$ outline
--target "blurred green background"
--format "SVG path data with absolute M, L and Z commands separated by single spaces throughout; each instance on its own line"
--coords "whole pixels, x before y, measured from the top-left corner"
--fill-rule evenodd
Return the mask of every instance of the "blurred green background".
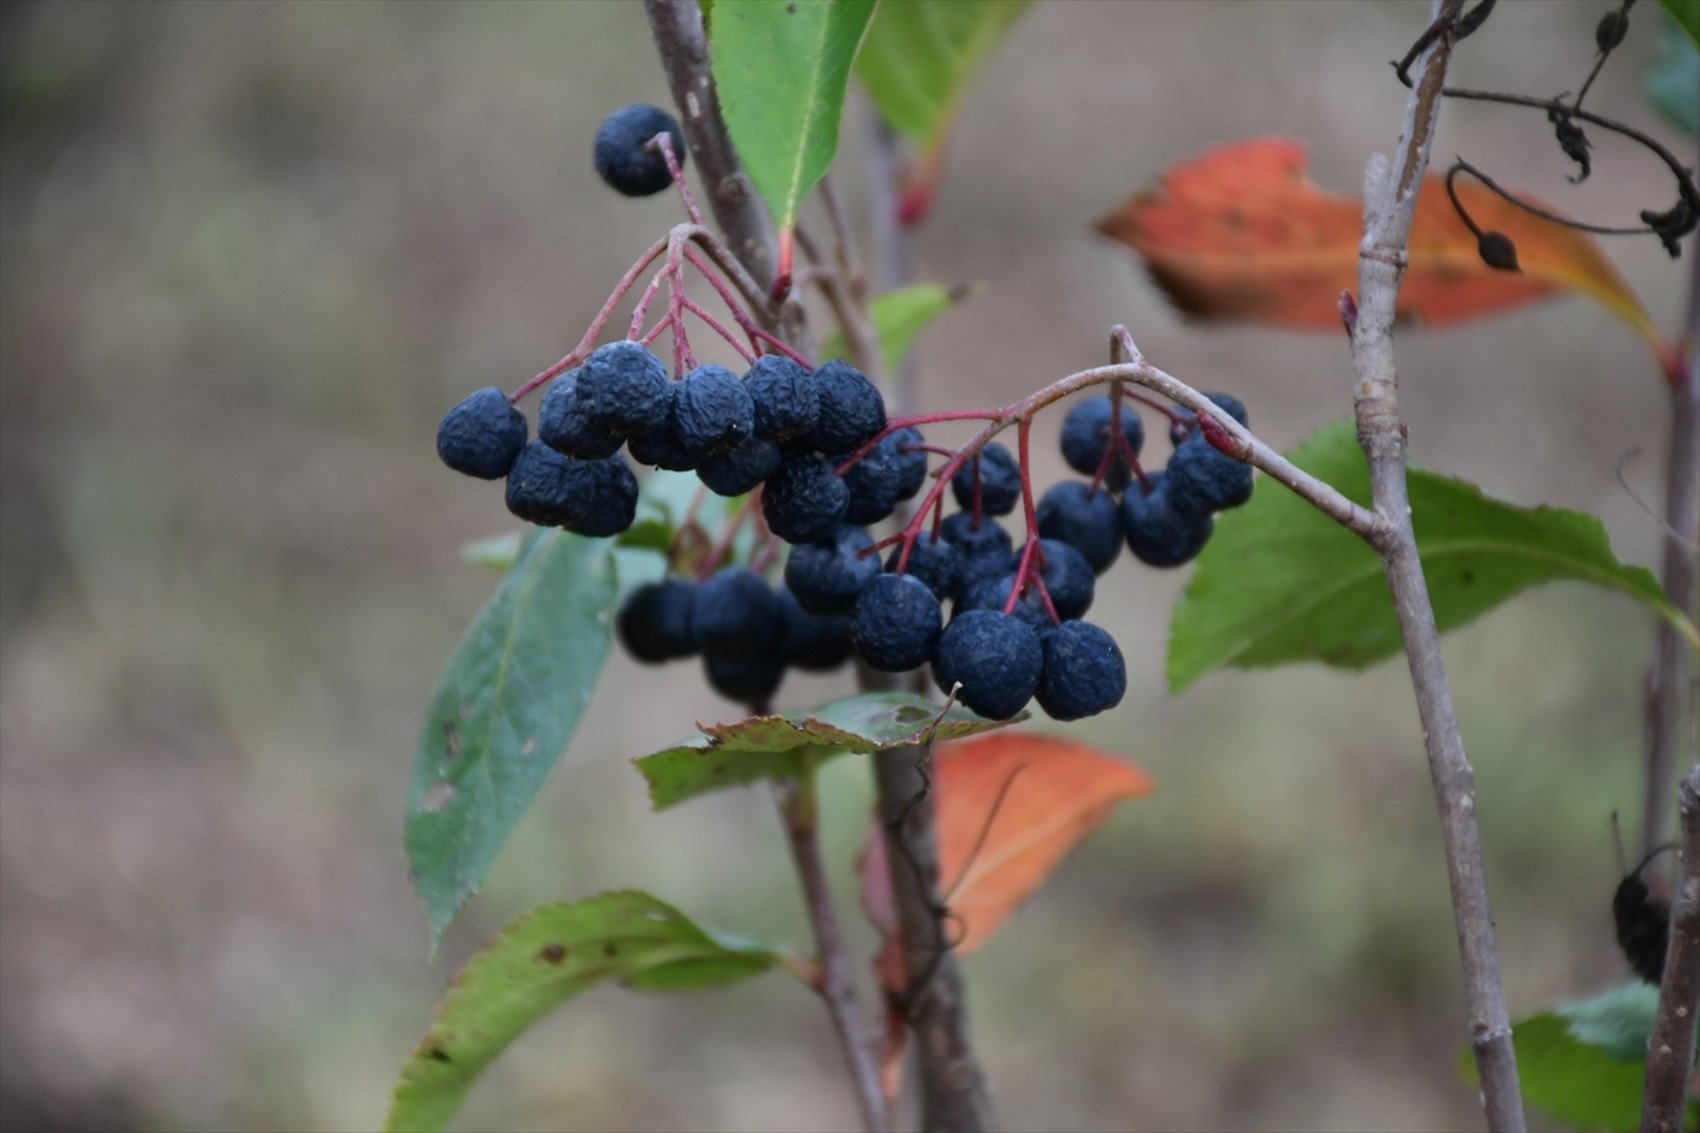
M 644 670 L 616 658 L 571 749 L 432 967 L 401 850 L 402 795 L 416 730 L 437 668 L 494 580 L 457 548 L 512 528 L 496 489 L 443 471 L 431 443 L 441 411 L 474 387 L 515 384 L 564 352 L 635 252 L 677 218 L 670 198 L 618 199 L 589 168 L 594 124 L 615 104 L 667 97 L 636 3 L 83 3 L 0 7 L 0 537 L 0 1123 L 10 1128 L 370 1129 L 445 980 L 487 934 L 534 902 L 640 885 L 720 928 L 804 946 L 807 937 L 773 807 L 758 789 L 724 794 L 654 817 L 628 761 L 731 711 L 688 666 Z M 1160 792 L 1123 808 L 966 967 L 974 1030 L 1002 1119 L 1010 1128 L 1451 1128 L 1480 1124 L 1456 1069 L 1465 1029 L 1437 825 L 1404 667 L 1217 674 L 1175 699 L 1161 683 L 1166 611 L 1185 578 L 1121 563 L 1102 583 L 1096 617 L 1123 642 L 1131 689 L 1119 709 L 1067 731 L 1147 767 Z M 1323 186 L 1354 193 L 1368 152 L 1393 146 L 1406 96 L 1386 67 L 1422 28 L 1424 4 L 1092 2 L 1036 3 L 964 106 L 934 218 L 918 237 L 922 277 L 987 286 L 922 339 L 922 409 L 1002 401 L 1103 358 L 1107 326 L 1125 321 L 1152 360 L 1198 385 L 1243 395 L 1261 435 L 1283 448 L 1349 409 L 1350 365 L 1341 337 L 1186 325 L 1090 221 L 1172 163 L 1215 143 L 1267 132 L 1303 137 Z M 1531 593 L 1446 641 L 1473 758 L 1511 1010 L 1522 1015 L 1624 978 L 1612 941 L 1610 811 L 1637 814 L 1641 681 L 1651 617 L 1621 598 L 1569 584 Z M 1626 560 L 1655 562 L 1661 531 L 1616 479 L 1657 500 L 1665 399 L 1654 364 L 1628 330 L 1585 300 L 1563 299 L 1459 330 L 1401 335 L 1401 373 L 1414 459 L 1511 496 L 1600 514 Z M 777 976 L 719 993 L 666 999 L 599 989 L 527 1034 L 472 1094 L 459 1128 L 845 1129 L 855 1114 L 823 1012 L 793 981 Z M 1546 124 L 1525 113 L 1449 106 L 1437 145 L 1592 218 L 1665 203 L 1669 182 L 1652 161 L 1600 138 L 1594 180 L 1574 191 Z M 1505 3 L 1456 63 L 1458 82 L 1538 93 L 1575 88 L 1589 67 L 1599 3 Z M 859 954 L 872 954 L 847 878 L 872 793 L 862 766 L 842 759 L 826 774 L 827 838 Z M 1640 19 L 1589 100 L 1692 154 L 1638 91 L 1657 37 Z M 1676 331 L 1687 274 L 1648 237 L 1609 246 L 1659 324 Z M 848 107 L 839 181 L 865 227 L 865 104 Z M 847 691 L 848 678 L 791 680 L 781 698 L 795 707 Z M 1040 477 L 1063 472 L 1047 439 Z

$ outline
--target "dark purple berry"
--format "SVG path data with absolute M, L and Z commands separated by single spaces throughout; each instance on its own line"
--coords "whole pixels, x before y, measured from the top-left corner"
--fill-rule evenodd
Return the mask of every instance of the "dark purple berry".
M 1204 396 L 1242 426 L 1249 426 L 1249 415 L 1244 405 L 1237 397 L 1221 392 L 1207 392 Z M 1170 425 L 1170 442 L 1177 446 L 1189 436 L 1198 432 L 1196 417 L 1189 409 L 1178 407 L 1174 410 L 1175 416 Z
M 809 435 L 810 446 L 823 454 L 836 455 L 854 450 L 877 434 L 886 424 L 885 406 L 878 388 L 862 373 L 843 361 L 833 360 L 823 364 L 815 372 L 818 401 L 818 420 Z
M 706 654 L 732 658 L 776 657 L 783 644 L 785 625 L 783 605 L 777 595 L 760 576 L 745 568 L 726 566 L 695 588 L 692 612 L 692 626 L 700 649 Z
M 754 409 L 753 427 L 755 437 L 777 444 L 789 442 L 807 436 L 816 426 L 819 415 L 819 395 L 815 375 L 800 364 L 782 355 L 770 354 L 757 359 L 743 377 L 743 381 L 751 397 Z
M 1126 692 L 1126 672 L 1124 660 L 1112 636 L 1098 626 L 1071 620 L 1063 623 L 1041 637 L 1044 665 L 1037 692 L 1040 705 L 1054 719 L 1061 721 L 1075 720 L 1100 713 L 1118 704 Z
M 671 404 L 671 387 L 665 366 L 660 359 L 639 343 L 621 340 L 597 348 L 577 372 L 576 385 L 577 408 L 593 428 L 622 438 L 660 428 L 666 424 Z
M 962 465 L 952 476 L 952 489 L 959 506 L 970 511 L 974 510 L 976 478 L 979 480 L 979 509 L 982 513 L 999 516 L 1011 513 L 1020 497 L 1020 471 L 1016 459 L 1004 445 L 993 441 Z
M 1134 484 L 1124 493 L 1121 504 L 1122 530 L 1130 551 L 1142 562 L 1157 567 L 1174 567 L 1190 561 L 1203 549 L 1213 529 L 1213 521 L 1208 513 L 1183 513 L 1172 507 L 1166 491 L 1166 474 L 1157 473 L 1150 476 L 1151 490 L 1145 493 Z
M 922 582 L 908 575 L 881 574 L 869 582 L 858 597 L 852 621 L 853 638 L 857 652 L 868 666 L 878 671 L 899 672 L 915 669 L 929 659 L 940 633 L 942 616 L 938 600 Z
M 819 617 L 805 611 L 788 589 L 780 588 L 779 596 L 784 607 L 787 629 L 784 657 L 788 663 L 806 671 L 826 672 L 837 668 L 848 660 L 852 650 L 852 637 L 848 621 L 835 617 Z
M 437 453 L 445 465 L 467 475 L 488 480 L 496 480 L 505 477 L 527 441 L 527 424 L 524 415 L 511 404 L 499 388 L 489 387 L 471 394 L 449 410 L 442 419 L 437 434 Z
M 507 477 L 506 498 L 509 510 L 520 518 L 539 525 L 558 526 L 578 534 L 594 537 L 615 536 L 628 528 L 635 516 L 638 483 L 623 459 L 615 457 L 591 461 L 566 457 L 538 441 L 524 446 Z
M 627 652 L 639 661 L 652 664 L 689 656 L 698 651 L 693 622 L 694 583 L 676 578 L 640 585 L 630 593 L 621 606 L 617 622 L 619 637 Z
M 1171 506 L 1179 513 L 1201 515 L 1242 505 L 1250 499 L 1253 488 L 1253 470 L 1250 465 L 1226 455 L 1212 446 L 1199 432 L 1178 445 L 1165 470 L 1165 490 Z
M 696 368 L 673 386 L 672 423 L 676 436 L 685 451 L 699 458 L 712 456 L 732 450 L 753 437 L 754 406 L 749 394 L 737 375 L 719 365 L 706 364 Z
M 658 146 L 649 145 L 659 134 L 668 133 L 676 160 L 682 170 L 687 158 L 685 142 L 678 122 L 664 110 L 648 104 L 631 104 L 612 111 L 597 128 L 594 145 L 594 165 L 604 182 L 621 194 L 631 197 L 649 196 L 664 190 L 672 181 L 664 156 Z
M 769 442 L 751 438 L 727 452 L 704 458 L 698 463 L 696 471 L 701 482 L 717 495 L 728 497 L 741 495 L 752 490 L 775 472 L 781 461 L 781 453 L 778 447 Z
M 781 656 L 736 657 L 713 653 L 704 653 L 705 674 L 711 687 L 722 696 L 746 707 L 766 707 L 784 678 L 785 662 Z
M 1035 553 L 1041 568 L 1039 573 L 1059 617 L 1064 620 L 1081 617 L 1089 608 L 1093 600 L 1095 589 L 1094 575 L 1090 564 L 1082 554 L 1070 545 L 1054 539 L 1042 538 Z M 1008 561 L 1011 569 L 1019 570 L 1021 551 L 1017 550 Z
M 680 443 L 670 423 L 656 430 L 631 437 L 627 443 L 628 450 L 633 460 L 643 465 L 678 472 L 686 472 L 696 470 L 698 461 L 686 451 Z
M 979 609 L 957 614 L 944 629 L 935 648 L 932 666 L 935 682 L 946 695 L 960 681 L 957 700 L 980 715 L 992 719 L 1005 719 L 1017 715 L 1037 691 L 1043 668 L 1043 654 L 1038 633 L 1025 621 L 993 610 Z
M 958 591 L 960 559 L 957 550 L 941 537 L 936 540 L 929 531 L 922 533 L 915 541 L 908 556 L 904 572 L 920 580 L 942 601 L 952 598 Z M 903 555 L 903 543 L 899 542 L 889 551 L 886 563 L 886 571 L 896 572 L 898 564 Z
M 823 457 L 812 454 L 798 454 L 784 458 L 776 472 L 768 478 L 761 494 L 763 516 L 770 530 L 781 539 L 792 544 L 810 542 L 827 537 L 844 517 L 849 501 L 849 491 Z
M 806 612 L 823 617 L 848 617 L 854 610 L 857 596 L 865 585 L 881 572 L 878 555 L 858 553 L 873 547 L 873 540 L 863 529 L 842 523 L 825 539 L 793 547 L 787 560 L 784 574 L 786 586 Z
M 1078 401 L 1066 415 L 1060 433 L 1060 447 L 1065 460 L 1076 472 L 1089 477 L 1096 475 L 1111 445 L 1114 408 L 1110 395 L 1102 395 Z M 1133 406 L 1124 400 L 1120 407 L 1122 433 L 1135 457 L 1139 454 L 1144 439 L 1143 422 Z M 1106 469 L 1103 483 L 1119 492 L 1131 479 L 1131 470 L 1117 445 L 1117 454 Z
M 999 576 L 980 580 L 967 589 L 954 608 L 954 617 L 959 618 L 966 612 L 974 610 L 994 610 L 1003 613 L 1016 578 L 1015 572 L 1007 572 Z M 1009 611 L 1012 615 L 1038 632 L 1048 630 L 1053 624 L 1035 588 L 1029 586 Z
M 1062 481 L 1050 488 L 1040 500 L 1036 512 L 1039 533 L 1042 537 L 1066 543 L 1079 551 L 1097 574 L 1102 574 L 1113 562 L 1121 549 L 1122 535 L 1119 510 L 1115 501 L 1103 487 L 1094 492 L 1086 482 Z
M 600 459 L 613 455 L 621 446 L 621 437 L 592 424 L 581 409 L 577 392 L 578 370 L 571 370 L 555 378 L 546 389 L 539 405 L 538 426 L 539 439 L 563 455 L 586 460 Z

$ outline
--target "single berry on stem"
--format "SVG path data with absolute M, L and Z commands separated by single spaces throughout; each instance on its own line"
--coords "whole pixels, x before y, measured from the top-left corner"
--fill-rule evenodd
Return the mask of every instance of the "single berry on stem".
M 1023 620 L 989 609 L 974 609 L 956 615 L 944 629 L 935 648 L 932 666 L 935 682 L 946 695 L 959 683 L 958 700 L 976 713 L 991 719 L 1004 719 L 1017 715 L 1038 690 L 1043 668 L 1043 653 L 1038 633 Z
M 743 377 L 743 382 L 751 397 L 754 409 L 754 435 L 763 440 L 781 444 L 806 437 L 816 426 L 819 418 L 820 398 L 815 375 L 796 361 L 778 354 L 767 354 L 755 360 Z
M 667 424 L 672 394 L 665 366 L 661 359 L 636 342 L 621 340 L 597 348 L 578 371 L 576 382 L 577 409 L 595 429 L 623 438 L 657 429 Z
M 861 372 L 843 361 L 833 360 L 823 364 L 815 372 L 818 401 L 818 415 L 815 427 L 809 434 L 809 442 L 814 449 L 829 456 L 851 452 L 878 434 L 886 426 L 886 413 L 883 399 L 877 387 Z
M 437 452 L 443 463 L 452 469 L 480 479 L 495 480 L 505 477 L 526 443 L 527 425 L 524 415 L 510 403 L 499 388 L 487 387 L 468 396 L 449 410 L 442 419 L 437 434 Z
M 857 652 L 869 667 L 879 671 L 900 672 L 915 669 L 929 659 L 940 633 L 942 616 L 938 600 L 922 582 L 908 575 L 881 574 L 868 583 L 857 598 L 852 623 L 853 638 Z
M 811 542 L 829 536 L 845 515 L 849 501 L 849 491 L 824 458 L 812 453 L 798 453 L 784 458 L 776 472 L 766 481 L 761 494 L 763 516 L 774 534 L 789 543 Z
M 682 166 L 686 160 L 685 141 L 678 122 L 664 110 L 648 104 L 631 104 L 612 111 L 597 128 L 594 144 L 594 165 L 605 183 L 623 195 L 637 197 L 652 195 L 666 189 L 671 182 L 671 175 L 664 156 L 653 142 L 657 135 L 667 133 L 677 162 Z
M 782 456 L 779 446 L 752 437 L 726 452 L 704 458 L 695 466 L 699 480 L 715 494 L 725 497 L 735 497 L 751 491 L 773 474 L 779 466 Z
M 754 406 L 749 393 L 736 374 L 718 365 L 706 364 L 693 369 L 672 387 L 671 421 L 675 434 L 685 452 L 697 458 L 711 457 L 734 449 L 752 437 L 754 429 Z
M 1121 446 L 1113 443 L 1112 423 L 1117 411 L 1110 395 L 1101 395 L 1078 401 L 1065 416 L 1059 436 L 1061 452 L 1070 467 L 1084 476 L 1094 477 L 1104 467 L 1103 483 L 1114 491 L 1120 491 L 1131 479 L 1132 471 L 1121 452 Z M 1128 450 L 1137 458 L 1145 438 L 1142 419 L 1131 405 L 1123 404 L 1120 408 L 1122 434 Z
M 1130 551 L 1144 564 L 1164 568 L 1178 566 L 1196 557 L 1209 539 L 1214 525 L 1209 513 L 1180 512 L 1171 505 L 1166 489 L 1166 473 L 1152 474 L 1150 490 L 1142 490 L 1132 485 L 1123 496 L 1121 506 L 1122 530 Z
M 1118 504 L 1105 489 L 1094 491 L 1087 484 L 1077 481 L 1061 481 L 1047 490 L 1037 506 L 1038 533 L 1043 537 L 1071 545 L 1084 557 L 1096 574 L 1103 574 L 1117 557 L 1123 543 Z
M 693 655 L 698 647 L 693 623 L 694 583 L 676 578 L 640 585 L 622 603 L 617 622 L 619 637 L 627 652 L 639 661 L 652 664 Z
M 857 597 L 865 585 L 880 573 L 880 563 L 876 555 L 859 553 L 873 548 L 873 541 L 866 531 L 849 524 L 840 524 L 827 538 L 793 547 L 787 560 L 784 574 L 786 586 L 806 612 L 823 617 L 848 617 L 854 610 Z
M 727 658 L 750 659 L 777 655 L 782 644 L 785 625 L 783 606 L 776 594 L 760 576 L 743 567 L 724 567 L 696 587 L 692 610 L 692 623 L 699 646 L 705 653 Z
M 1061 721 L 1075 720 L 1100 713 L 1118 704 L 1126 692 L 1125 662 L 1112 636 L 1099 627 L 1078 621 L 1066 621 L 1041 637 L 1044 660 L 1043 674 L 1036 692 L 1040 705 L 1052 718 Z
M 1021 482 L 1019 465 L 1007 447 L 994 441 L 962 464 L 952 476 L 951 486 L 959 507 L 995 516 L 1009 515 L 1020 498 Z

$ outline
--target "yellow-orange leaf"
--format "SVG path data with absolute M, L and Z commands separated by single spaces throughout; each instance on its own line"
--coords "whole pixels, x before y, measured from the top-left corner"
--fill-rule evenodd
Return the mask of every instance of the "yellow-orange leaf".
M 960 920 L 956 951 L 966 953 L 978 946 L 1038 887 L 1069 852 L 1105 820 L 1117 802 L 1150 794 L 1155 787 L 1147 775 L 1125 762 L 1068 740 L 1012 731 L 942 746 L 935 756 L 931 771 L 935 793 L 941 888 L 951 912 Z M 897 934 L 882 839 L 876 829 L 860 862 L 863 904 L 872 922 L 889 938 Z
M 1355 289 L 1362 201 L 1325 192 L 1307 178 L 1307 153 L 1296 140 L 1266 137 L 1218 146 L 1163 173 L 1158 188 L 1139 193 L 1097 222 L 1099 232 L 1132 248 L 1174 304 L 1184 313 L 1205 319 L 1242 320 L 1300 329 L 1338 330 L 1340 291 Z M 1521 273 L 1493 270 L 1480 260 L 1476 239 L 1453 211 L 1440 176 L 1428 175 L 1420 191 L 1409 241 L 1409 267 L 1398 296 L 1399 318 L 1434 325 L 1457 323 L 1572 290 L 1590 296 L 1628 323 L 1664 360 L 1671 350 L 1592 236 L 1528 214 L 1466 177 L 1454 182 L 1465 208 L 1483 229 L 1502 232 L 1514 242 Z

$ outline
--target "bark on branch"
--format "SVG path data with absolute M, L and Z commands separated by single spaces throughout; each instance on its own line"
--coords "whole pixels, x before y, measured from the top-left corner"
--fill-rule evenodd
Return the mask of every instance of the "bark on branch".
M 1696 1034 L 1696 1012 L 1700 1010 L 1700 765 L 1685 778 L 1680 789 L 1681 828 L 1679 878 L 1671 918 L 1669 942 L 1654 1025 L 1649 1038 L 1641 1126 L 1642 1133 L 1680 1133 L 1694 1063 Z
M 1412 531 L 1405 467 L 1406 435 L 1399 411 L 1393 345 L 1395 306 L 1417 194 L 1432 140 L 1451 49 L 1448 35 L 1440 34 L 1418 62 L 1419 78 L 1410 95 L 1400 146 L 1392 162 L 1372 157 L 1366 177 L 1364 233 L 1359 254 L 1359 292 L 1352 341 L 1358 435 L 1369 464 L 1374 506 L 1386 528 L 1378 545 L 1404 641 L 1440 817 L 1469 1015 L 1471 1041 L 1490 1129 L 1520 1131 L 1524 1124 L 1509 1018 L 1501 983 L 1475 803 L 1474 774 L 1466 756 L 1445 673 L 1433 610 Z M 1436 17 L 1456 15 L 1457 3 L 1435 4 Z

